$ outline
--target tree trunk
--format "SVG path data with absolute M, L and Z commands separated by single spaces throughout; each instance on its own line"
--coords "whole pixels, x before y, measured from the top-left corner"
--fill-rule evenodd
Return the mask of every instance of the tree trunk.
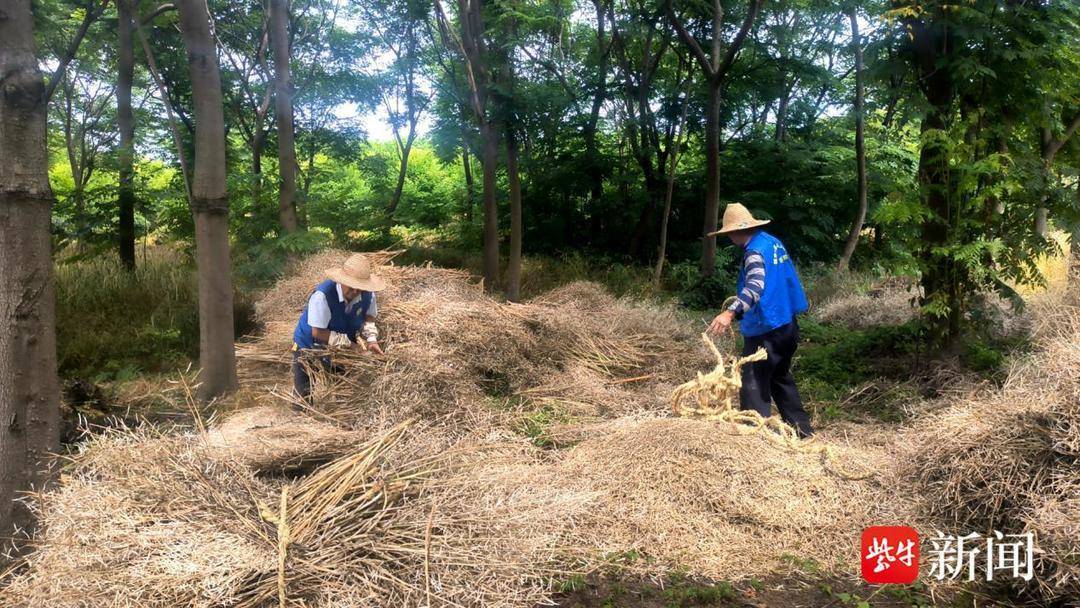
M 169 125 L 187 196 L 190 206 L 192 202 L 192 192 L 190 166 L 187 161 L 181 132 L 176 119 L 178 115 L 171 101 L 166 84 L 158 68 L 149 42 L 136 13 L 132 12 L 132 16 L 135 26 L 135 31 L 142 47 L 147 67 L 156 85 L 160 99 L 166 110 L 167 121 Z
M 703 277 L 711 277 L 715 271 L 716 249 L 716 237 L 708 234 L 717 230 L 719 211 L 719 165 L 720 143 L 719 137 L 720 107 L 720 96 L 719 83 L 711 81 L 707 83 L 708 91 L 705 132 L 706 144 L 706 186 L 701 264 L 701 273 Z
M 794 87 L 790 88 L 785 89 L 778 103 L 776 115 L 776 124 L 774 136 L 775 143 L 783 143 L 787 138 L 787 125 L 786 121 L 788 108 Z
M 263 179 L 262 158 L 265 141 L 265 135 L 262 131 L 262 120 L 257 117 L 255 121 L 255 130 L 253 134 L 251 145 L 252 161 L 252 197 L 255 209 L 260 208 L 261 197 L 263 186 Z
M 863 109 L 864 101 L 863 78 L 863 60 L 857 16 L 857 9 L 853 6 L 849 13 L 855 62 L 855 77 L 856 81 L 854 105 L 855 123 L 855 146 L 857 170 L 857 196 L 858 204 L 856 216 L 849 231 L 838 265 L 839 271 L 847 271 L 862 230 L 867 210 L 867 177 L 864 126 L 865 122 Z
M 17 493 L 41 484 L 44 460 L 59 449 L 59 390 L 56 367 L 55 302 L 50 236 L 53 195 L 48 182 L 48 153 L 46 147 L 46 90 L 35 54 L 30 0 L 8 0 L 0 11 L 0 159 L 0 272 L 0 384 L 0 529 L 5 537 L 13 535 L 13 527 L 30 527 L 33 515 L 16 499 Z
M 279 173 L 280 177 L 279 198 L 279 221 L 282 228 L 286 233 L 294 233 L 299 228 L 295 201 L 297 164 L 294 137 L 294 128 L 288 23 L 288 15 L 287 0 L 269 0 L 269 6 L 275 74 L 275 110 L 278 138 Z
M 921 264 L 921 283 L 923 294 L 919 304 L 925 309 L 928 305 L 939 306 L 938 314 L 926 316 L 931 335 L 949 345 L 959 336 L 961 315 L 960 286 L 961 281 L 954 259 L 940 257 L 935 251 L 947 244 L 954 229 L 951 204 L 955 187 L 948 161 L 948 149 L 940 139 L 926 136 L 929 131 L 947 131 L 947 119 L 955 97 L 955 90 L 950 69 L 941 67 L 955 46 L 955 37 L 939 15 L 927 15 L 921 19 L 909 21 L 914 56 L 920 75 L 920 85 L 928 105 L 921 127 L 921 147 L 917 174 L 921 197 L 928 212 L 920 228 L 920 248 L 917 254 Z
M 480 133 L 483 147 L 482 170 L 484 224 L 483 239 L 483 274 L 486 291 L 493 292 L 498 288 L 499 268 L 498 214 L 496 198 L 496 179 L 498 148 L 498 137 L 496 129 L 489 123 L 485 121 L 480 124 Z
M 949 308 L 948 315 L 932 322 L 938 325 L 941 334 L 950 339 L 959 334 L 959 315 L 954 296 L 953 261 L 933 260 L 933 249 L 947 244 L 950 229 L 949 210 L 949 173 L 946 151 L 942 145 L 925 136 L 929 130 L 946 130 L 946 124 L 939 111 L 933 109 L 927 112 L 922 124 L 923 144 L 920 154 L 918 176 L 923 198 L 930 213 L 921 226 L 920 239 L 922 246 L 921 256 L 925 262 L 921 282 L 923 290 L 922 303 L 927 303 L 933 298 L 944 299 Z
M 391 218 L 395 212 L 400 202 L 407 173 L 409 157 L 416 135 L 416 124 L 411 122 L 409 132 L 405 141 L 400 150 L 401 155 L 397 179 L 394 192 L 387 210 L 387 216 Z
M 467 141 L 462 140 L 462 159 L 465 183 L 466 183 L 466 201 L 465 216 L 467 221 L 471 222 L 473 218 L 473 211 L 475 199 L 475 189 Z
M 483 269 L 485 288 L 488 292 L 496 291 L 499 277 L 499 264 L 498 219 L 495 193 L 498 144 L 498 132 L 487 113 L 487 102 L 491 94 L 488 67 L 488 53 L 485 38 L 483 0 L 458 0 L 460 26 L 462 33 L 460 37 L 453 33 L 453 25 L 443 8 L 440 0 L 434 0 L 440 34 L 447 46 L 456 47 L 465 60 L 465 68 L 470 95 L 469 104 L 480 132 L 482 151 L 483 183 L 484 234 Z
M 1048 208 L 1044 206 L 1041 206 L 1036 209 L 1035 222 L 1035 231 L 1038 236 L 1045 238 L 1048 230 Z
M 200 356 L 201 374 L 198 394 L 201 399 L 206 400 L 234 391 L 237 385 L 234 345 L 233 298 L 228 232 L 228 201 L 226 187 L 226 147 L 220 75 L 214 41 L 211 35 L 207 6 L 204 0 L 178 0 L 182 33 L 187 51 L 196 124 L 194 170 L 192 184 L 192 203 L 195 227 L 196 255 L 199 288 Z
M 134 66 L 133 24 L 128 1 L 122 0 L 117 3 L 118 25 L 118 39 L 117 120 L 119 131 L 119 146 L 117 156 L 119 178 L 118 189 L 118 205 L 119 211 L 118 234 L 119 257 L 124 266 L 130 270 L 135 268 L 135 236 L 134 213 L 135 203 L 134 180 L 134 120 L 131 103 Z
M 590 191 L 590 201 L 594 214 L 596 206 L 603 194 L 604 172 L 600 162 L 596 136 L 600 114 L 607 95 L 606 80 L 609 62 L 609 56 L 606 39 L 606 23 L 605 14 L 606 10 L 602 0 L 593 0 L 597 22 L 596 38 L 597 52 L 597 76 L 596 87 L 588 120 L 583 133 L 585 141 L 588 172 L 591 184 Z
M 671 152 L 669 156 L 669 166 L 667 172 L 663 214 L 661 220 L 661 226 L 657 260 L 654 272 L 653 282 L 655 287 L 659 288 L 666 259 L 666 250 L 668 238 L 668 228 L 672 204 L 675 176 L 680 154 L 681 139 L 686 120 L 690 96 L 690 92 L 688 87 L 682 106 L 678 125 L 671 144 Z
M 507 129 L 506 136 L 507 171 L 509 189 L 511 223 L 510 246 L 507 275 L 506 296 L 509 301 L 516 302 L 520 300 L 520 285 L 521 279 L 523 230 L 522 219 L 522 197 L 520 176 L 518 166 L 518 143 L 512 129 Z

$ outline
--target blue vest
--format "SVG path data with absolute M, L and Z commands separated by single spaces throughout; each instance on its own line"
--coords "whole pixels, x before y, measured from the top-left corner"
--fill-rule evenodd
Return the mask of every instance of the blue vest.
M 744 313 L 740 326 L 741 334 L 750 337 L 760 335 L 791 322 L 797 315 L 808 310 L 808 303 L 793 263 L 784 246 L 778 239 L 764 231 L 759 231 L 749 242 L 746 247 L 747 252 L 753 251 L 761 255 L 764 261 L 765 271 L 764 290 L 757 304 Z M 741 293 L 745 283 L 745 266 L 740 271 L 737 283 L 737 293 Z
M 312 292 L 319 291 L 323 293 L 330 310 L 331 315 L 327 329 L 334 332 L 345 334 L 355 343 L 357 333 L 362 327 L 372 300 L 372 293 L 363 291 L 359 302 L 347 315 L 345 309 L 348 303 L 340 301 L 337 291 L 337 284 L 331 280 L 326 280 L 319 284 Z M 315 347 L 312 329 L 308 322 L 308 306 L 306 303 L 294 331 L 294 344 L 301 349 L 310 349 Z

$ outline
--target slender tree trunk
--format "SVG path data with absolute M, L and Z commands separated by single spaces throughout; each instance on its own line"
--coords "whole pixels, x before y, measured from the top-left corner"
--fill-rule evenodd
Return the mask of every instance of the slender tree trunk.
M 857 192 L 858 204 L 856 216 L 849 231 L 838 265 L 839 271 L 847 271 L 864 223 L 868 205 L 866 157 L 864 134 L 865 121 L 863 108 L 864 102 L 863 77 L 863 58 L 857 16 L 857 10 L 853 5 L 849 13 L 855 62 L 855 77 L 856 81 L 854 105 L 855 123 L 855 145 L 857 172 Z
M 606 21 L 605 17 L 606 9 L 602 0 L 593 0 L 597 22 L 596 38 L 597 52 L 597 76 L 596 87 L 589 116 L 584 131 L 588 169 L 591 184 L 590 191 L 590 201 L 595 213 L 595 208 L 603 194 L 604 172 L 600 161 L 597 140 L 598 123 L 602 107 L 607 95 L 607 74 L 610 61 L 606 30 Z
M 401 200 L 404 185 L 406 180 L 409 158 L 416 135 L 416 124 L 411 122 L 409 132 L 404 143 L 401 147 L 400 153 L 401 155 L 400 159 L 397 179 L 394 192 L 387 210 L 387 216 L 392 218 Z
M 1070 284 L 1080 284 L 1080 227 L 1076 227 L 1073 231 L 1070 237 L 1070 248 L 1068 272 L 1068 280 Z
M 496 129 L 486 121 L 481 123 L 480 130 L 483 148 L 482 167 L 484 225 L 483 272 L 486 291 L 494 291 L 498 288 L 499 266 L 498 215 L 496 196 L 496 179 L 498 148 L 498 137 Z
M 33 515 L 16 500 L 17 493 L 38 485 L 43 478 L 43 461 L 59 448 L 59 390 L 56 367 L 55 302 L 50 236 L 53 195 L 48 182 L 48 155 L 46 147 L 46 90 L 35 54 L 30 0 L 7 0 L 0 11 L 0 159 L 0 265 L 0 369 L 0 529 L 4 537 L 12 535 L 13 527 L 30 527 Z
M 201 399 L 209 399 L 234 391 L 237 385 L 234 345 L 233 298 L 228 232 L 228 200 L 226 188 L 226 149 L 220 73 L 205 0 L 178 0 L 182 33 L 187 51 L 196 124 L 194 172 L 192 183 L 192 206 L 194 215 L 199 294 L 201 378 L 198 393 Z
M 685 125 L 691 91 L 687 90 L 682 106 L 679 122 L 671 145 L 672 150 L 669 156 L 669 166 L 667 172 L 663 214 L 661 220 L 661 226 L 657 260 L 654 272 L 653 282 L 655 287 L 660 287 L 663 271 L 666 259 L 666 250 L 668 238 L 668 228 L 671 211 L 676 171 L 678 165 L 682 135 Z
M 297 232 L 298 222 L 295 202 L 297 161 L 295 148 L 292 91 L 292 85 L 290 73 L 290 57 L 287 0 L 269 0 L 271 33 L 275 73 L 275 111 L 278 135 L 278 148 L 280 181 L 279 196 L 279 221 L 283 230 L 288 233 Z
M 1048 215 L 1049 211 L 1045 204 L 1045 198 L 1036 210 L 1035 221 L 1035 231 L 1038 236 L 1045 238 L 1048 230 Z
M 462 159 L 465 183 L 466 183 L 466 203 L 465 216 L 467 221 L 471 222 L 473 218 L 473 211 L 475 200 L 475 188 L 471 165 L 471 161 L 467 142 L 463 138 L 462 145 Z
M 135 30 L 145 57 L 147 66 L 155 82 L 159 97 L 166 110 L 167 121 L 169 125 L 189 204 L 192 205 L 192 197 L 191 172 L 186 156 L 177 117 L 178 116 L 173 106 L 164 80 L 157 66 L 152 49 L 139 20 L 139 15 L 132 9 L 130 12 L 135 25 Z M 130 4 L 133 0 L 120 0 L 118 1 L 128 3 L 129 8 L 134 5 Z
M 509 191 L 511 222 L 510 247 L 507 274 L 506 296 L 509 301 L 516 302 L 520 300 L 520 292 L 522 257 L 523 227 L 522 220 L 522 200 L 521 183 L 518 165 L 518 145 L 516 137 L 512 129 L 507 129 L 506 136 L 507 172 L 509 187 Z
M 482 150 L 484 230 L 483 270 L 485 289 L 490 292 L 497 290 L 499 277 L 499 262 L 498 219 L 495 193 L 498 150 L 498 132 L 487 112 L 488 99 L 491 94 L 487 47 L 485 39 L 483 0 L 458 0 L 459 22 L 462 34 L 458 36 L 439 0 L 434 0 L 439 31 L 446 45 L 460 52 L 465 61 L 464 65 L 470 94 L 469 105 L 480 132 Z
M 704 278 L 714 275 L 717 248 L 715 236 L 709 236 L 710 232 L 716 231 L 718 226 L 720 185 L 719 180 L 720 131 L 719 127 L 720 117 L 720 96 L 719 83 L 709 82 L 705 127 L 706 149 L 706 186 L 701 267 L 701 273 Z
M 135 268 L 135 235 L 134 214 L 135 202 L 134 179 L 134 119 L 131 102 L 134 67 L 133 23 L 128 3 L 123 0 L 117 2 L 118 26 L 118 43 L 117 118 L 120 142 L 117 155 L 119 179 L 118 190 L 118 203 L 119 213 L 118 236 L 119 257 L 124 266 L 130 270 Z
M 787 112 L 793 90 L 786 87 L 778 103 L 776 117 L 776 124 L 774 137 L 775 143 L 783 143 L 787 138 Z
M 1042 133 L 1041 158 L 1042 162 L 1041 166 L 1043 191 L 1040 197 L 1040 206 L 1036 209 L 1035 222 L 1035 231 L 1038 236 L 1045 238 L 1048 230 L 1048 217 L 1049 211 L 1047 205 L 1050 196 L 1051 184 L 1053 180 L 1053 162 L 1056 152 L 1056 148 L 1052 147 L 1053 139 L 1049 128 L 1044 128 Z
M 256 118 L 255 123 L 255 130 L 253 134 L 251 145 L 252 161 L 252 197 L 255 209 L 260 207 L 263 185 L 263 177 L 262 158 L 265 141 L 265 136 L 262 130 L 262 122 L 260 118 Z
M 1042 168 L 1044 177 L 1044 192 L 1042 196 L 1042 203 L 1036 213 L 1036 234 L 1045 237 L 1048 226 L 1048 209 L 1045 204 L 1049 200 L 1051 185 L 1053 178 L 1053 165 L 1056 154 L 1065 144 L 1080 128 L 1080 114 L 1076 114 L 1071 121 L 1065 120 L 1066 126 L 1064 133 L 1059 137 L 1054 137 L 1049 127 L 1044 127 L 1041 134 L 1041 143 L 1040 148 L 1043 164 Z

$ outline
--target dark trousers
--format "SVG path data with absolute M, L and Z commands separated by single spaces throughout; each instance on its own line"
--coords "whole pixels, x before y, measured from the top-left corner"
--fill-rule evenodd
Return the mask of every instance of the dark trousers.
M 744 365 L 742 369 L 742 387 L 740 391 L 741 410 L 754 410 L 764 417 L 771 416 L 771 402 L 775 402 L 782 420 L 796 429 L 801 437 L 808 437 L 813 434 L 809 416 L 803 406 L 790 368 L 799 340 L 798 322 L 794 321 L 758 336 L 744 337 L 743 357 L 752 354 L 760 347 L 766 348 L 768 359 Z
M 292 369 L 295 393 L 310 404 L 311 400 L 311 380 L 308 368 L 321 366 L 325 370 L 333 370 L 329 355 L 320 356 L 317 350 L 293 350 L 292 355 Z

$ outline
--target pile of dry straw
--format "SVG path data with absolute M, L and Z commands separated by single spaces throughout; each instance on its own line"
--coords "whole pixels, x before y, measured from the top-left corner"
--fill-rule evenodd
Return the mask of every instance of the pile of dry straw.
M 35 498 L 43 526 L 29 560 L 9 579 L 0 604 L 16 606 L 532 606 L 552 600 L 554 583 L 573 574 L 662 577 L 676 570 L 706 579 L 766 577 L 788 556 L 817 562 L 827 576 L 855 576 L 857 536 L 866 525 L 898 523 L 930 528 L 929 509 L 898 464 L 902 445 L 887 428 L 867 425 L 821 433 L 834 459 L 859 463 L 868 473 L 856 479 L 831 471 L 817 450 L 790 449 L 764 435 L 712 420 L 671 417 L 670 398 L 676 385 L 713 366 L 697 332 L 669 308 L 616 300 L 594 285 L 575 283 L 520 306 L 497 303 L 462 272 L 418 267 L 386 267 L 389 289 L 380 295 L 380 318 L 388 355 L 338 352 L 345 373 L 316 379 L 316 408 L 289 410 L 287 363 L 292 324 L 322 269 L 340 262 L 343 252 L 331 252 L 309 259 L 264 298 L 258 310 L 268 331 L 240 348 L 244 389 L 225 409 L 237 410 L 190 432 L 121 431 L 91 441 L 67 464 L 60 487 Z M 1020 516 L 1055 528 L 1067 546 L 1077 510 L 1066 503 L 1025 503 Z M 947 464 L 941 479 L 920 472 L 935 498 L 947 497 L 966 462 L 977 462 L 978 450 L 973 454 L 954 452 L 931 455 Z M 941 447 L 947 424 L 927 422 L 915 437 L 922 454 Z M 549 428 L 542 448 L 519 432 L 540 414 Z M 1055 429 L 1055 453 L 1076 448 L 1075 426 Z M 989 497 L 997 486 L 993 480 L 981 489 Z M 1063 470 L 1056 484 L 1074 483 Z M 953 502 L 939 516 L 963 507 Z
M 384 266 L 389 289 L 378 294 L 380 321 L 387 356 L 377 357 L 347 349 L 334 360 L 345 368 L 345 374 L 315 382 L 314 396 L 322 415 L 351 428 L 382 427 L 413 416 L 439 421 L 456 438 L 502 426 L 524 406 L 547 405 L 561 417 L 592 419 L 643 410 L 661 411 L 671 388 L 708 364 L 709 356 L 698 340 L 698 334 L 679 319 L 674 308 L 619 301 L 594 284 L 572 283 L 524 305 L 496 303 L 466 272 L 426 267 Z M 282 396 L 289 394 L 288 354 L 294 322 L 323 269 L 339 262 L 344 253 L 334 251 L 310 258 L 259 303 L 256 312 L 268 330 L 258 341 L 240 346 L 242 380 L 249 385 L 276 386 Z
M 961 534 L 973 531 L 987 535 L 997 530 L 1009 535 L 1033 531 L 1037 550 L 1035 578 L 1023 593 L 1049 600 L 1080 601 L 1080 287 L 1074 285 L 1071 290 L 1033 300 L 1037 349 L 1033 355 L 1016 359 L 1002 388 L 976 389 L 954 399 L 905 430 L 901 444 L 913 445 L 907 472 L 922 483 L 928 497 L 928 508 L 943 530 Z

